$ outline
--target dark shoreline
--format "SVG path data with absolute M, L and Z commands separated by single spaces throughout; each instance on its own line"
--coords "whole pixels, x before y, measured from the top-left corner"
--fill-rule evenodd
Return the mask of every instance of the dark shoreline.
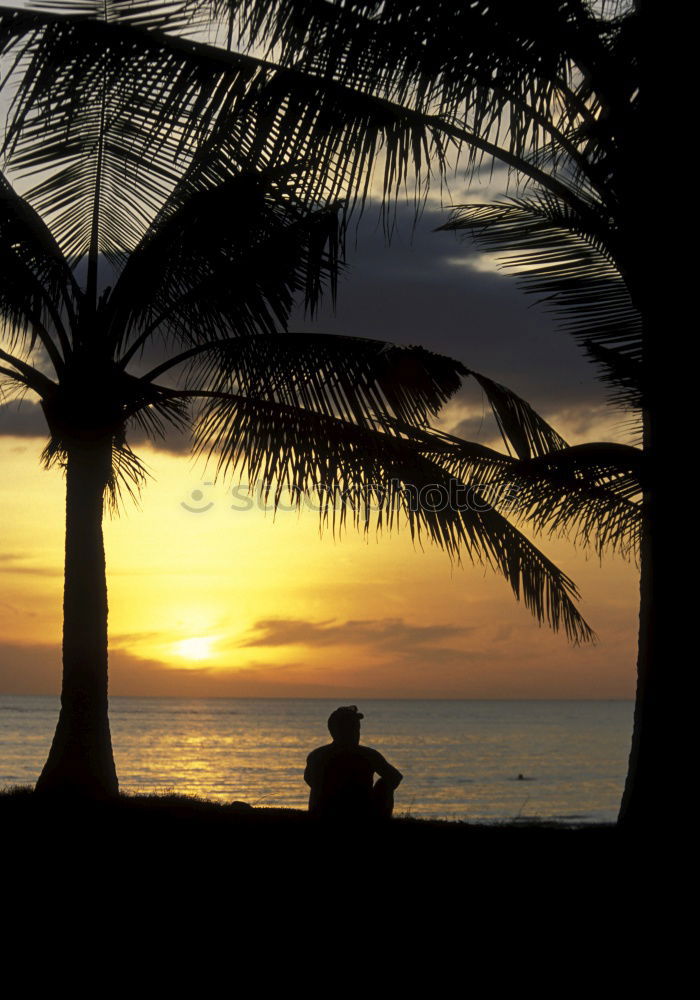
M 255 806 L 242 802 L 224 803 L 196 796 L 172 793 L 121 793 L 117 800 L 89 803 L 78 800 L 58 800 L 36 795 L 32 786 L 8 786 L 0 791 L 0 816 L 4 821 L 40 816 L 63 815 L 74 811 L 83 815 L 121 817 L 128 821 L 141 819 L 182 821 L 227 826 L 269 828 L 283 826 L 291 828 L 317 829 L 318 825 L 311 820 L 306 810 L 291 807 Z M 389 822 L 392 829 L 474 831 L 489 832 L 510 830 L 573 832 L 614 831 L 616 824 L 607 822 L 576 821 L 576 817 L 556 819 L 522 818 L 476 822 L 448 819 L 413 817 L 399 813 Z
M 234 803 L 226 804 L 184 795 L 122 795 L 116 800 L 94 803 L 48 799 L 37 795 L 26 785 L 0 791 L 0 821 L 5 832 L 18 846 L 52 830 L 52 836 L 70 845 L 79 830 L 79 840 L 84 842 L 88 831 L 99 840 L 166 844 L 173 848 L 195 842 L 212 849 L 233 841 L 251 851 L 263 851 L 271 846 L 296 848 L 305 852 L 332 850 L 342 844 L 360 852 L 371 851 L 375 845 L 391 846 L 392 852 L 409 853 L 428 851 L 438 859 L 474 849 L 487 853 L 532 851 L 541 857 L 569 850 L 591 856 L 615 851 L 631 838 L 611 823 L 566 823 L 551 821 L 514 820 L 487 824 L 398 816 L 385 823 L 342 827 L 314 822 L 304 810 Z

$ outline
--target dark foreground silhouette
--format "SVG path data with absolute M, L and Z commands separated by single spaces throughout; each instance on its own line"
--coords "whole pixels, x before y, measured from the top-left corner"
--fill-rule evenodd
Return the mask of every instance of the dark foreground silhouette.
M 393 794 L 404 776 L 376 750 L 360 744 L 360 722 L 364 717 L 355 706 L 344 706 L 335 710 L 328 719 L 328 727 L 334 742 L 313 750 L 308 756 L 304 779 L 310 787 L 309 812 L 315 818 L 337 822 L 363 822 L 391 818 L 394 802 Z M 375 784 L 374 775 L 380 776 Z
M 123 795 L 105 802 L 68 803 L 25 789 L 0 794 L 0 826 L 3 843 L 3 904 L 9 916 L 7 934 L 26 942 L 36 924 L 37 907 L 63 907 L 50 932 L 52 944 L 64 937 L 75 951 L 76 928 L 90 925 L 95 939 L 108 933 L 143 950 L 172 935 L 162 946 L 162 974 L 182 976 L 184 957 L 196 956 L 203 971 L 218 955 L 227 956 L 235 939 L 243 960 L 264 971 L 266 982 L 281 974 L 287 981 L 296 961 L 309 955 L 336 978 L 357 976 L 357 948 L 373 933 L 392 962 L 387 964 L 394 983 L 400 958 L 412 977 L 425 959 L 439 996 L 450 992 L 450 962 L 464 982 L 464 940 L 482 956 L 495 947 L 497 960 L 521 977 L 537 957 L 545 976 L 549 956 L 568 961 L 571 968 L 591 968 L 598 952 L 588 942 L 617 942 L 621 925 L 636 927 L 624 911 L 630 902 L 646 918 L 650 890 L 658 898 L 656 877 L 650 887 L 650 869 L 663 867 L 663 885 L 669 884 L 668 853 L 659 852 L 657 841 L 638 850 L 633 836 L 609 824 L 582 828 L 528 822 L 488 825 L 393 816 L 389 822 L 354 825 L 316 822 L 307 810 L 244 806 L 174 795 Z M 561 962 L 552 960 L 552 993 L 561 991 Z M 646 910 L 634 894 L 635 886 L 643 890 Z M 597 949 L 609 964 L 610 950 Z M 487 969 L 500 968 L 491 958 Z M 677 896 L 678 879 L 670 879 Z M 72 906 L 80 912 L 69 920 Z
M 175 899 L 173 912 L 183 913 L 182 900 L 195 893 L 198 916 L 205 896 L 227 901 L 231 913 L 248 922 L 260 910 L 261 920 L 278 911 L 285 935 L 309 907 L 317 921 L 331 891 L 345 894 L 343 913 L 374 904 L 383 913 L 410 914 L 411 921 L 446 917 L 445 899 L 455 900 L 479 917 L 492 910 L 489 929 L 511 916 L 522 934 L 524 915 L 531 919 L 541 900 L 547 914 L 583 911 L 590 900 L 604 913 L 606 901 L 626 899 L 625 877 L 638 880 L 640 870 L 634 838 L 610 824 L 580 827 L 523 821 L 492 825 L 393 816 L 389 822 L 357 824 L 319 823 L 305 810 L 215 802 L 179 795 L 122 795 L 110 801 L 75 803 L 35 794 L 29 787 L 0 795 L 0 827 L 3 832 L 4 881 L 17 880 L 19 895 L 33 903 L 51 886 L 57 900 L 70 891 L 76 899 L 98 896 L 102 902 L 124 897 L 135 913 L 146 900 L 148 917 L 166 899 Z M 455 926 L 463 933 L 461 917 Z

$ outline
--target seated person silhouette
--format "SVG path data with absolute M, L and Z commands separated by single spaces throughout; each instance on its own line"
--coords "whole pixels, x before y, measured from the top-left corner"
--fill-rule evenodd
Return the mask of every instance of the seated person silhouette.
M 309 812 L 317 818 L 349 822 L 391 818 L 394 801 L 393 792 L 404 777 L 377 750 L 360 745 L 360 720 L 364 717 L 355 706 L 345 706 L 335 710 L 328 719 L 328 727 L 334 742 L 314 750 L 308 755 L 304 779 L 310 787 Z M 374 784 L 374 774 L 380 775 Z

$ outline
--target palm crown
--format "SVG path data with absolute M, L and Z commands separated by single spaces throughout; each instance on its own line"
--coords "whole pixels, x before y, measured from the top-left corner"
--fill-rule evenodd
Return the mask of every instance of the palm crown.
M 373 166 L 382 167 L 384 194 L 396 193 L 411 175 L 422 189 L 459 154 L 473 171 L 488 157 L 505 163 L 530 183 L 517 198 L 499 204 L 458 206 L 446 228 L 471 232 L 486 250 L 510 252 L 509 265 L 522 272 L 525 289 L 545 295 L 612 386 L 614 400 L 636 408 L 642 400 L 639 247 L 635 209 L 639 112 L 636 8 L 625 2 L 545 2 L 527 10 L 513 0 L 457 5 L 449 0 L 422 3 L 309 0 L 224 0 L 161 4 L 80 0 L 45 10 L 0 10 L 0 35 L 10 52 L 23 45 L 29 68 L 21 80 L 8 138 L 27 144 L 36 120 L 43 143 L 48 122 L 57 143 L 28 150 L 31 165 L 54 163 L 69 121 L 83 120 L 79 136 L 97 128 L 105 111 L 96 99 L 105 82 L 137 107 L 108 145 L 119 173 L 125 152 L 141 165 L 139 205 L 157 202 L 159 187 L 172 182 L 172 160 L 204 135 L 226 134 L 238 161 L 264 165 L 299 162 L 299 193 L 304 202 L 323 203 L 340 195 L 365 199 Z M 616 475 L 605 451 L 603 467 L 591 449 L 588 473 L 580 452 L 565 485 L 563 462 L 557 469 L 558 481 L 574 492 L 612 485 Z M 130 191 L 112 172 L 112 214 L 127 231 L 133 226 Z M 199 29 L 214 19 L 228 48 L 201 42 Z M 621 478 L 638 473 L 638 455 L 618 451 Z M 231 51 L 234 23 L 250 50 Z M 560 505 L 552 508 L 551 528 L 563 529 Z M 89 227 L 92 206 L 83 204 L 83 236 Z M 74 183 L 80 184 L 80 170 L 68 159 Z M 530 457 L 529 449 L 515 448 L 521 458 Z M 41 192 L 51 202 L 51 186 Z
M 105 181 L 113 186 L 112 217 L 121 237 L 140 220 L 132 216 L 130 192 L 110 169 L 110 155 L 119 166 L 125 156 L 143 164 L 145 155 L 154 173 L 141 171 L 138 203 L 143 213 L 156 202 L 164 179 L 173 175 L 169 147 L 181 153 L 193 138 L 225 131 L 238 158 L 259 166 L 292 161 L 303 165 L 302 196 L 324 203 L 339 196 L 366 197 L 373 166 L 382 166 L 384 193 L 397 192 L 411 175 L 421 188 L 460 154 L 472 171 L 488 157 L 506 164 L 530 184 L 517 199 L 495 206 L 470 205 L 457 210 L 450 226 L 474 231 L 487 248 L 520 252 L 513 265 L 527 267 L 527 288 L 551 296 L 623 402 L 639 406 L 642 284 L 639 274 L 638 156 L 640 147 L 637 41 L 640 17 L 631 2 L 546 1 L 527 9 L 512 0 L 455 4 L 450 0 L 410 3 L 369 0 L 196 0 L 155 4 L 141 0 L 76 0 L 35 10 L 0 9 L 0 42 L 9 53 L 24 45 L 28 68 L 20 83 L 8 138 L 30 146 L 33 121 L 43 144 L 48 120 L 57 144 L 27 150 L 31 166 L 61 157 L 85 200 L 84 170 L 61 142 L 68 122 L 81 119 L 81 142 L 110 112 L 99 100 L 100 87 L 129 98 L 137 108 L 105 146 Z M 199 41 L 198 29 L 209 23 L 222 25 L 228 48 Z M 87 237 L 93 207 L 83 202 L 79 236 Z M 250 50 L 230 50 L 234 22 Z M 50 183 L 41 192 L 45 204 L 53 199 Z

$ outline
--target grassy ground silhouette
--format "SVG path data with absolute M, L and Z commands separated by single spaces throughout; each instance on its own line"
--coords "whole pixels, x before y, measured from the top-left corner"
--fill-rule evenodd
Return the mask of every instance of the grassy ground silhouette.
M 481 859 L 494 857 L 513 865 L 543 862 L 570 855 L 593 861 L 622 855 L 631 840 L 611 824 L 567 826 L 557 823 L 524 820 L 487 824 L 396 816 L 390 821 L 348 828 L 316 823 L 304 810 L 233 803 L 227 804 L 179 794 L 121 795 L 115 800 L 89 804 L 37 796 L 30 787 L 18 787 L 0 792 L 0 823 L 17 850 L 27 849 L 35 840 L 68 850 L 79 844 L 119 845 L 121 855 L 151 850 L 174 854 L 201 852 L 209 859 L 226 856 L 232 847 L 257 861 L 280 862 L 285 856 L 308 861 L 340 853 L 360 859 L 390 851 L 395 858 L 411 858 L 416 865 L 422 862 L 445 866 L 476 853 Z
M 331 952 L 343 963 L 370 940 L 382 942 L 407 968 L 430 954 L 439 962 L 468 953 L 476 963 L 481 945 L 502 952 L 495 974 L 519 952 L 526 963 L 573 948 L 578 953 L 585 939 L 616 940 L 622 907 L 630 911 L 640 891 L 638 841 L 612 824 L 571 828 L 545 823 L 517 822 L 488 825 L 397 817 L 382 824 L 351 829 L 318 825 L 304 810 L 225 804 L 179 795 L 124 795 L 115 800 L 91 805 L 55 801 L 35 795 L 31 788 L 16 788 L 0 793 L 0 821 L 4 834 L 5 884 L 9 906 L 25 905 L 34 914 L 37 900 L 71 900 L 88 922 L 95 913 L 128 914 L 126 925 L 133 946 L 146 947 L 160 925 L 198 931 L 207 939 L 222 932 L 228 942 L 253 942 L 249 947 L 267 949 L 271 940 L 286 941 L 301 961 Z M 274 974 L 278 957 L 268 950 L 262 969 Z M 406 943 L 417 936 L 421 943 L 417 951 Z M 648 889 L 649 868 L 641 885 Z

